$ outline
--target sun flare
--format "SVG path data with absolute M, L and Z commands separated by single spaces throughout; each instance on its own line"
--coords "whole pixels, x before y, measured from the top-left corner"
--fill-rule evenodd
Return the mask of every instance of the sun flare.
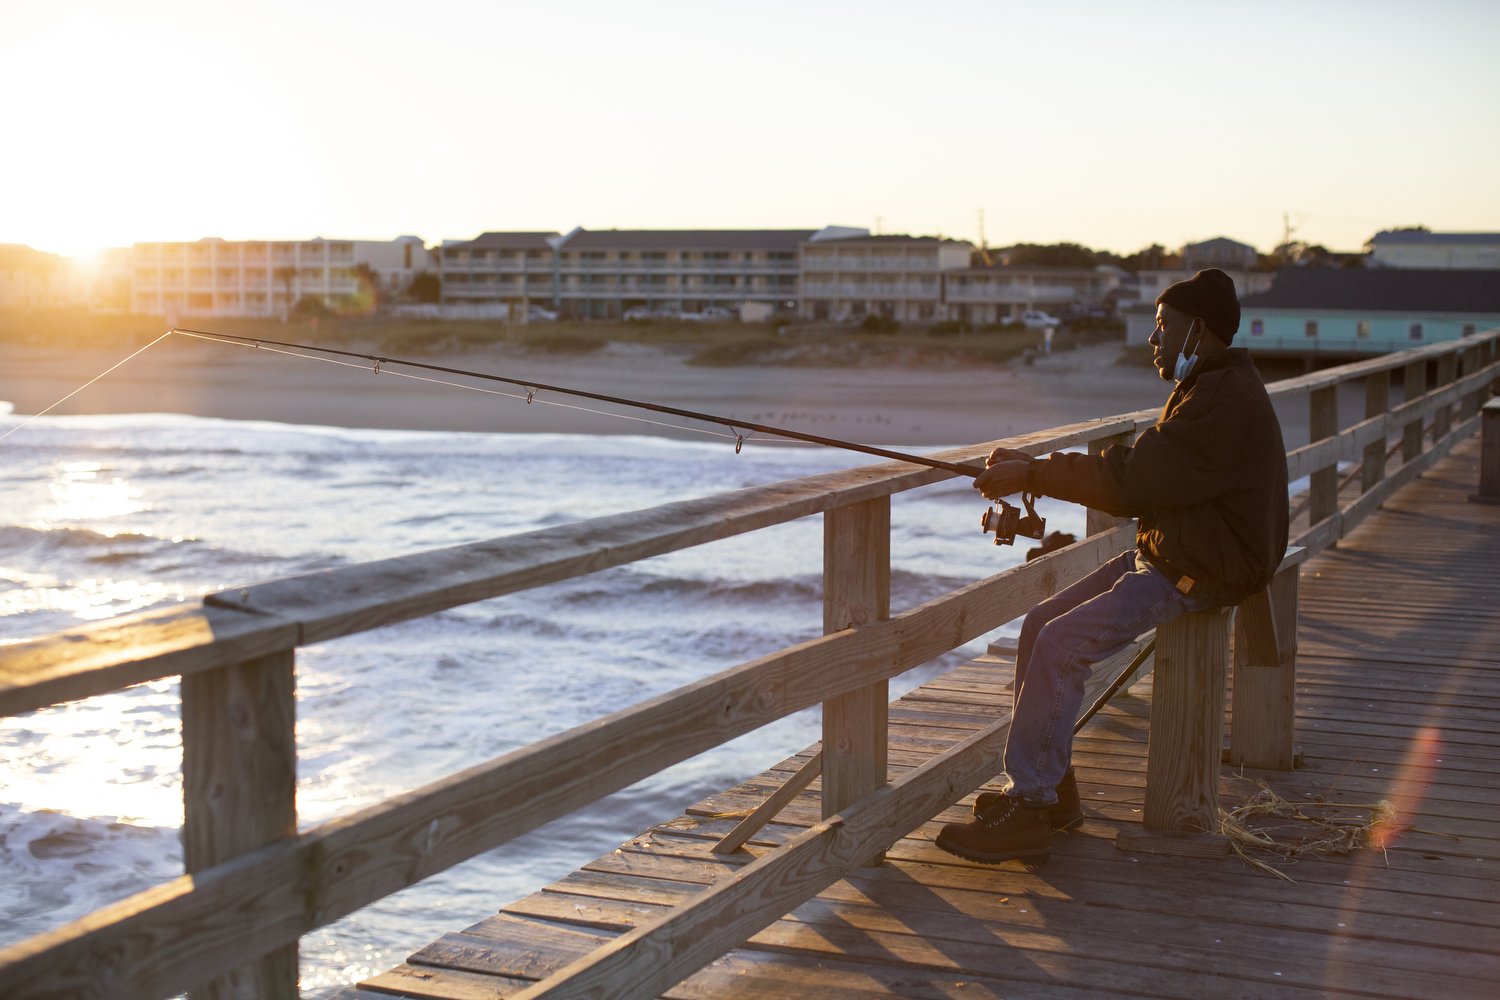
M 141 491 L 124 478 L 110 474 L 111 470 L 97 462 L 66 462 L 59 465 L 48 488 L 55 504 L 48 520 L 67 522 L 94 521 L 130 515 L 142 511 Z

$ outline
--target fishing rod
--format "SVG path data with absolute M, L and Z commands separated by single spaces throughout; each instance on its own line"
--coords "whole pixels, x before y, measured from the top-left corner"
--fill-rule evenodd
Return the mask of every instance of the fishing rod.
M 932 468 L 972 478 L 978 476 L 983 468 L 953 463 L 931 458 L 719 415 L 680 408 L 652 402 L 483 372 L 327 347 L 174 327 L 169 332 L 204 340 L 254 347 L 268 346 L 358 359 L 370 362 L 377 373 L 387 364 L 508 384 L 525 390 L 528 404 L 541 391 L 550 392 L 675 416 L 725 426 L 736 433 L 735 450 L 739 452 L 744 441 L 744 432 L 758 432 L 818 445 L 856 452 Z

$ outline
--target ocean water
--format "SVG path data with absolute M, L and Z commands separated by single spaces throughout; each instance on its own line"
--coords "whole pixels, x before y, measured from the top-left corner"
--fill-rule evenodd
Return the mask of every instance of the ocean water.
M 148 415 L 40 418 L 0 443 L 0 642 L 11 642 L 256 581 L 534 529 L 871 462 L 857 453 L 750 442 L 740 455 L 727 440 L 377 431 Z M 821 632 L 821 517 L 814 518 L 298 650 L 299 823 L 312 826 Z M 181 754 L 175 678 L 0 721 L 0 944 L 12 943 L 181 874 Z M 428 941 L 479 920 L 711 793 L 747 778 L 818 739 L 818 713 L 810 709 L 681 765 L 306 936 L 301 943 L 303 992 L 347 984 L 397 964 Z M 900 611 L 1021 561 L 1025 547 L 993 547 L 977 526 L 984 504 L 964 480 L 900 495 L 893 500 L 893 609 Z M 982 640 L 893 682 L 899 692 L 984 649 Z M 1042 501 L 1049 528 L 1082 533 L 1082 511 Z M 22 422 L 0 402 L 0 434 Z

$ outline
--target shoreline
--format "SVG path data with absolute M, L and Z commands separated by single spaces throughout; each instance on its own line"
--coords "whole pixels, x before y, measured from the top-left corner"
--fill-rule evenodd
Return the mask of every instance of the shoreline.
M 1119 365 L 1120 343 L 1087 346 L 1001 367 L 705 367 L 689 365 L 669 348 L 617 344 L 584 356 L 536 356 L 498 348 L 473 348 L 417 358 L 425 364 L 481 371 L 880 446 L 928 447 L 980 443 L 1060 425 L 1160 406 L 1169 389 L 1148 366 Z M 333 364 L 229 346 L 181 341 L 160 343 L 50 411 L 49 415 L 156 413 L 357 428 L 451 431 L 702 437 L 695 422 L 543 391 L 536 400 L 562 405 L 526 405 L 524 388 L 472 380 L 468 391 L 426 380 L 449 376 L 388 366 L 379 376 L 359 362 Z M 0 344 L 0 400 L 13 403 L 12 417 L 24 419 L 78 389 L 131 354 L 128 349 L 62 348 Z

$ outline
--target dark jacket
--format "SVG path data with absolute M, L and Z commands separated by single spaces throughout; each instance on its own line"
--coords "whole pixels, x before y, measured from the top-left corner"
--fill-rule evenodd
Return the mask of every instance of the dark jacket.
M 1221 606 L 1234 605 L 1267 586 L 1287 548 L 1289 515 L 1285 448 L 1279 424 L 1261 379 L 1246 349 L 1233 349 L 1198 362 L 1193 373 L 1173 389 L 1156 424 L 1142 433 L 1132 446 L 1111 446 L 1098 456 L 1060 452 L 1035 464 L 1027 479 L 1034 492 L 1082 504 L 1119 517 L 1138 517 L 1137 546 L 1146 559 L 1189 593 Z

